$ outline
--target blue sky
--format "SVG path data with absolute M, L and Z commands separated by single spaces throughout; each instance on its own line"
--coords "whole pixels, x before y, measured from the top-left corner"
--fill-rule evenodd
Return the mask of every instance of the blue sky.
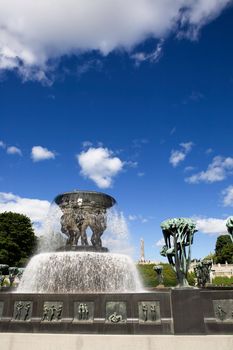
M 195 8 L 189 0 L 190 11 L 183 19 L 175 17 L 178 25 L 174 28 L 161 9 L 161 2 L 157 0 L 158 14 L 161 10 L 161 20 L 151 18 L 157 25 L 139 31 L 142 25 L 132 21 L 133 35 L 125 38 L 115 25 L 109 25 L 108 45 L 98 45 L 95 30 L 101 34 L 103 29 L 91 24 L 98 22 L 96 12 L 86 34 L 77 42 L 67 44 L 72 36 L 64 23 L 64 38 L 53 37 L 54 33 L 48 31 L 44 38 L 42 31 L 29 41 L 26 31 L 31 26 L 31 38 L 34 32 L 33 23 L 25 20 L 28 25 L 15 27 L 15 37 L 11 37 L 13 31 L 0 32 L 0 199 L 0 211 L 11 210 L 27 212 L 34 221 L 43 221 L 48 205 L 58 193 L 75 189 L 84 189 L 102 191 L 113 195 L 118 203 L 118 210 L 123 212 L 129 226 L 132 244 L 135 248 L 134 258 L 138 259 L 140 238 L 144 237 L 146 258 L 151 260 L 160 259 L 158 242 L 162 236 L 160 224 L 163 220 L 173 217 L 192 217 L 197 220 L 199 231 L 194 239 L 193 256 L 200 259 L 214 249 L 217 234 L 225 231 L 225 220 L 233 211 L 233 185 L 232 181 L 233 165 L 232 141 L 233 81 L 233 32 L 232 28 L 233 12 L 230 1 L 222 1 L 221 6 L 211 0 L 209 8 L 200 0 Z M 174 16 L 185 1 L 175 1 Z M 10 20 L 17 15 L 4 5 Z M 124 15 L 119 11 L 119 17 L 124 25 Z M 132 4 L 130 0 L 125 3 L 129 11 Z M 31 17 L 39 18 L 40 14 L 34 14 L 32 9 Z M 0 16 L 0 21 L 8 28 L 4 19 Z M 46 37 L 50 37 L 49 49 Z M 79 34 L 80 28 L 73 27 Z M 21 36 L 16 35 L 19 27 Z

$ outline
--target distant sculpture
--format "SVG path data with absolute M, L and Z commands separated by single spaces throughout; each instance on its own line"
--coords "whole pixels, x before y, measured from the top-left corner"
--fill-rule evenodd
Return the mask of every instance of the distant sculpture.
M 140 262 L 145 262 L 145 254 L 144 243 L 144 239 L 141 239 L 140 242 L 140 256 L 141 254 L 140 258 Z
M 155 265 L 153 268 L 153 269 L 157 274 L 158 285 L 161 285 L 162 286 L 164 281 L 163 270 L 163 266 L 159 265 Z
M 229 217 L 226 223 L 227 230 L 230 236 L 232 242 L 233 244 L 233 216 Z
M 208 260 L 205 260 L 198 262 L 194 268 L 194 271 L 197 279 L 197 283 L 198 287 L 203 288 L 205 287 L 206 283 L 209 283 L 210 281 L 210 273 L 212 265 L 212 261 Z
M 0 264 L 0 287 L 3 287 L 5 281 L 6 275 L 9 275 L 9 266 L 5 264 Z
M 175 218 L 162 222 L 161 227 L 163 232 L 165 244 L 161 250 L 161 255 L 167 257 L 168 261 L 176 272 L 179 287 L 189 287 L 187 279 L 188 270 L 190 265 L 191 257 L 191 246 L 193 242 L 193 237 L 195 232 L 197 232 L 195 223 L 191 219 L 185 218 Z
M 96 248 L 97 250 L 102 248 L 102 242 L 101 237 L 107 226 L 106 208 L 109 208 L 115 204 L 115 199 L 105 194 L 96 192 L 84 191 L 73 191 L 75 192 L 65 193 L 60 195 L 55 198 L 55 202 L 59 205 L 63 213 L 61 220 L 61 231 L 68 237 L 67 242 L 67 246 L 76 247 L 81 239 L 81 246 L 89 246 L 86 231 L 89 227 L 92 231 L 91 242 L 92 246 Z

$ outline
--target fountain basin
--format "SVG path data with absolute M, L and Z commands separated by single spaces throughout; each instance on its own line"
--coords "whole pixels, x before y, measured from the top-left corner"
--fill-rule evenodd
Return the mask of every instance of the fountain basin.
M 115 293 L 138 292 L 143 290 L 135 265 L 131 259 L 127 256 L 122 254 L 104 253 L 100 252 L 72 251 L 56 252 L 38 254 L 32 258 L 24 272 L 19 286 L 17 292 L 22 293 Z

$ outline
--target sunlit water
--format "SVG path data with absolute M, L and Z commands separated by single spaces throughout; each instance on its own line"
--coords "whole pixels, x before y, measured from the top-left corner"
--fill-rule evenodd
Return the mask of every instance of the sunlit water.
M 130 292 L 139 292 L 143 290 L 135 264 L 128 255 L 132 255 L 133 251 L 130 242 L 130 237 L 126 219 L 123 214 L 115 209 L 108 210 L 107 217 L 107 228 L 102 237 L 103 246 L 108 247 L 112 253 L 82 252 L 75 251 L 69 252 L 56 252 L 60 247 L 65 246 L 67 237 L 61 233 L 61 229 L 60 220 L 62 213 L 59 207 L 54 202 L 50 208 L 48 215 L 40 230 L 38 253 L 30 261 L 25 270 L 18 288 L 16 292 L 29 293 L 80 293 L 111 292 L 115 293 Z M 89 229 L 87 232 L 89 243 L 91 233 Z
M 54 252 L 50 253 L 42 253 L 33 257 L 26 268 L 19 286 L 17 292 L 24 293 L 106 293 L 104 292 L 112 293 L 139 292 L 143 290 L 134 262 L 126 255 L 110 253 L 84 252 Z

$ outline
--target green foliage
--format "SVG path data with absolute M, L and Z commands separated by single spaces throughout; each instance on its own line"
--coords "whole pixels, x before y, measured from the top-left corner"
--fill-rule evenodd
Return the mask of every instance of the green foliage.
M 155 271 L 153 269 L 154 265 L 152 264 L 139 264 L 138 263 L 137 268 L 142 279 L 143 283 L 145 287 L 154 287 L 158 286 L 157 275 Z M 166 264 L 159 264 L 163 266 L 164 284 L 165 287 L 173 287 L 177 285 L 178 283 L 175 272 L 174 271 L 170 265 L 171 264 L 164 263 Z M 194 273 L 189 273 L 188 276 L 188 281 L 191 286 L 195 285 L 195 277 Z
M 222 235 L 217 238 L 215 250 L 216 259 L 216 263 L 219 263 L 224 264 L 227 260 L 228 264 L 233 263 L 233 244 L 231 240 L 229 235 Z
M 188 276 L 187 279 L 190 286 L 194 286 L 196 282 L 196 277 L 194 272 L 190 272 L 189 274 L 188 272 Z
M 212 281 L 212 285 L 221 286 L 232 286 L 233 284 L 233 277 L 228 277 L 219 276 L 215 277 Z
M 34 233 L 30 219 L 26 216 L 21 214 L 9 212 L 4 213 L 0 214 L 0 264 L 6 264 L 10 266 L 24 266 L 27 260 L 34 250 L 36 245 L 36 237 Z
M 215 253 L 211 252 L 201 260 L 210 260 L 214 262 L 215 264 L 216 262 L 216 257 Z
M 145 287 L 155 287 L 158 285 L 157 276 L 156 272 L 153 269 L 154 265 L 152 264 L 138 264 L 137 266 L 139 273 L 141 276 L 143 283 Z M 177 282 L 175 273 L 169 264 L 159 264 L 163 266 L 164 284 L 164 286 L 168 286 L 168 287 L 177 285 Z

